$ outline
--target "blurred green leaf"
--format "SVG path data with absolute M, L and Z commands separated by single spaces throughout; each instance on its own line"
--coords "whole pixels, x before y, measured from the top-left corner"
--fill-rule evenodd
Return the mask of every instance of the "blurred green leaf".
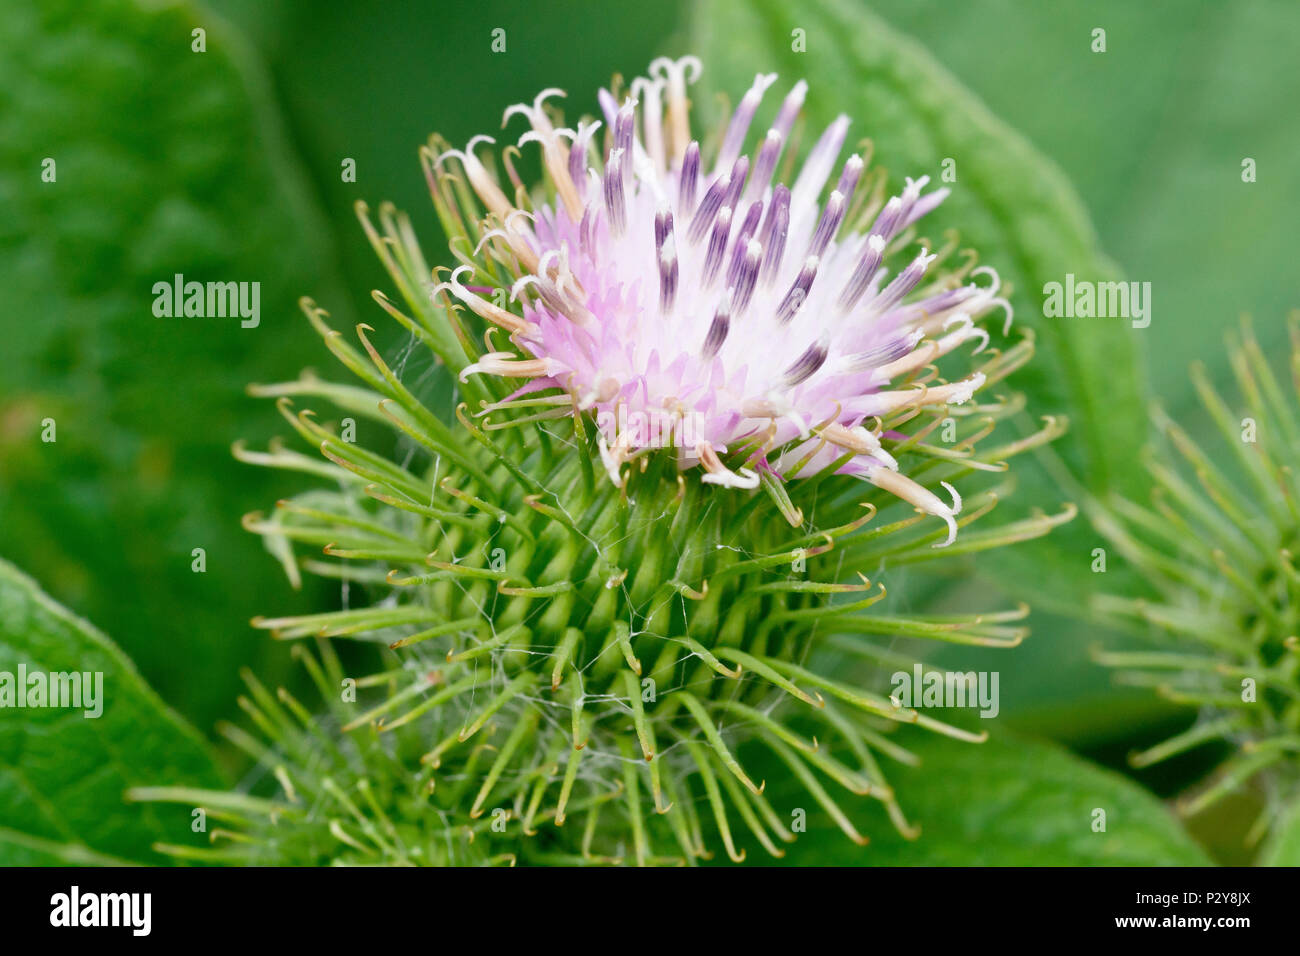
M 1260 865 L 1276 866 L 1300 867 L 1300 799 L 1283 811 L 1279 820 L 1272 829 L 1267 843 L 1261 852 L 1259 860 Z
M 270 406 L 243 394 L 247 382 L 295 376 L 304 356 L 318 354 L 295 300 L 307 291 L 328 298 L 333 257 L 327 229 L 311 201 L 270 110 L 264 80 L 231 29 L 189 4 L 146 5 L 128 0 L 51 0 L 38 4 L 0 4 L 0 286 L 6 291 L 0 334 L 6 358 L 0 391 L 0 550 L 41 578 L 54 595 L 111 630 L 162 695 L 203 727 L 232 707 L 239 664 L 250 663 L 268 680 L 276 679 L 271 645 L 246 626 L 275 593 L 277 611 L 290 609 L 282 575 L 238 523 L 241 513 L 266 506 L 293 483 L 233 461 L 229 445 L 241 437 L 257 445 L 278 429 Z M 261 326 L 241 329 L 240 318 L 157 318 L 152 286 L 179 273 L 188 280 L 260 282 Z M 206 573 L 191 572 L 195 547 L 206 551 Z M 40 440 L 45 418 L 56 422 L 57 442 Z M 195 29 L 205 29 L 205 53 L 193 50 Z M 55 181 L 42 180 L 47 158 L 54 162 Z
M 54 602 L 30 579 L 9 563 L 0 559 L 0 672 L 17 676 L 20 663 L 28 673 L 102 673 L 101 716 L 87 717 L 84 709 L 47 707 L 5 711 L 0 723 L 0 865 L 79 864 L 163 861 L 149 849 L 155 841 L 177 844 L 194 841 L 188 809 L 123 803 L 123 792 L 130 786 L 163 784 L 218 788 L 222 780 L 202 739 L 149 688 L 128 658 L 104 635 Z
M 954 4 L 946 0 L 872 0 L 878 14 L 919 41 L 1007 121 L 1058 162 L 1088 206 L 1107 252 L 1122 265 L 1129 278 L 1153 283 L 1153 324 L 1136 335 L 1151 361 L 1148 368 L 1153 393 L 1177 415 L 1197 406 L 1186 374 L 1189 363 L 1201 359 L 1220 383 L 1230 376 L 1222 338 L 1243 310 L 1252 314 L 1264 348 L 1284 345 L 1286 312 L 1300 303 L 1291 261 L 1300 179 L 1287 171 L 1300 148 L 1300 125 L 1291 120 L 1300 90 L 1294 52 L 1300 41 L 1300 5 L 1257 0 L 1179 5 L 1174 16 L 1169 5 L 1108 0 L 983 0 L 976 4 Z M 1241 163 L 1248 156 L 1258 161 L 1258 181 L 1243 183 Z M 1107 30 L 1107 52 L 1092 53 L 1092 29 Z M 1115 406 L 1114 416 L 1138 411 Z
M 910 736 L 906 743 L 922 760 L 921 766 L 888 769 L 889 779 L 911 824 L 921 826 L 921 837 L 912 843 L 900 837 L 873 800 L 854 801 L 852 816 L 872 841 L 865 847 L 856 847 L 813 807 L 809 808 L 809 832 L 792 844 L 783 864 L 903 866 L 1104 866 L 1209 865 L 1210 861 L 1156 798 L 1117 773 L 1097 768 L 1057 746 L 1016 737 L 997 727 L 985 744 L 970 744 L 931 734 Z M 1105 832 L 1094 832 L 1094 812 L 1105 810 Z M 773 795 L 774 806 L 787 809 L 795 798 Z

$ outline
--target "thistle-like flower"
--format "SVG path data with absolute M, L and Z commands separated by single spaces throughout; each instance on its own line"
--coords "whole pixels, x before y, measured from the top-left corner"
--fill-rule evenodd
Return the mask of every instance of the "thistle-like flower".
M 1098 651 L 1099 661 L 1120 669 L 1124 681 L 1154 688 L 1166 698 L 1198 708 L 1198 718 L 1189 730 L 1131 758 L 1142 767 L 1214 742 L 1228 742 L 1235 755 L 1179 806 L 1188 814 L 1198 813 L 1254 779 L 1265 800 L 1253 837 L 1261 837 L 1278 814 L 1300 795 L 1300 508 L 1300 422 L 1294 394 L 1289 400 L 1248 325 L 1244 325 L 1241 343 L 1228 342 L 1240 398 L 1236 408 L 1223 401 L 1198 365 L 1192 376 L 1202 402 L 1224 439 L 1223 455 L 1194 440 L 1159 408 L 1154 411 L 1155 426 L 1168 438 L 1188 469 L 1180 469 L 1175 458 L 1151 454 L 1146 463 L 1154 484 L 1150 508 L 1117 498 L 1094 521 L 1156 591 L 1143 600 L 1105 595 L 1096 602 L 1100 610 L 1164 646 L 1152 651 Z M 1292 316 L 1289 371 L 1300 394 L 1300 313 Z
M 881 804 L 900 831 L 913 834 L 877 758 L 911 759 L 891 733 L 907 723 L 978 742 L 982 737 L 895 702 L 848 671 L 828 676 L 814 654 L 821 637 L 856 635 L 836 650 L 909 668 L 910 658 L 872 645 L 870 635 L 911 636 L 990 646 L 1018 644 L 1025 608 L 960 618 L 865 614 L 886 592 L 864 574 L 1040 536 L 1073 512 L 960 533 L 992 508 L 1009 486 L 969 488 L 964 511 L 951 482 L 1007 470 L 1007 458 L 1059 435 L 1062 421 L 984 452 L 975 445 L 1024 403 L 1017 397 L 970 401 L 1031 358 L 1029 336 L 999 351 L 974 321 L 1003 303 L 996 276 L 955 245 L 914 256 L 890 279 L 884 262 L 917 241 L 915 221 L 943 198 L 916 180 L 886 202 L 885 173 L 852 156 L 824 203 L 821 198 L 844 145 L 848 120 L 837 120 L 810 151 L 791 189 L 774 181 L 780 161 L 790 165 L 804 85 L 793 90 L 750 160 L 741 154 L 768 76 L 746 93 L 713 153 L 692 138 L 685 87 L 698 63 L 661 61 L 623 97 L 604 92 L 604 142 L 594 121 L 569 130 L 538 101 L 507 110 L 530 120 L 520 145 L 539 145 L 548 182 L 529 191 L 514 172 L 514 146 L 501 151 L 507 186 L 475 139 L 461 152 L 435 138 L 421 155 L 434 204 L 460 266 L 431 272 L 408 220 L 388 206 L 359 216 L 410 314 L 380 291 L 376 301 L 449 371 L 460 394 L 453 418 L 430 381 L 408 386 L 358 327 L 359 352 L 306 300 L 306 315 L 361 388 L 308 376 L 252 392 L 277 398 L 284 417 L 327 462 L 274 445 L 266 454 L 236 447 L 241 459 L 322 477 L 328 485 L 246 518 L 297 584 L 304 571 L 347 582 L 345 610 L 254 621 L 283 639 L 354 637 L 384 645 L 382 670 L 355 680 L 361 700 L 330 703 L 322 718 L 257 694 L 245 704 L 274 746 L 237 739 L 275 776 L 286 808 L 297 794 L 315 794 L 307 813 L 263 815 L 262 840 L 312 848 L 315 861 L 446 859 L 448 827 L 472 827 L 482 859 L 515 850 L 528 859 L 695 861 L 720 840 L 732 860 L 745 857 L 732 829 L 738 820 L 766 850 L 779 857 L 794 808 L 774 806 L 738 758 L 739 744 L 766 749 L 853 840 L 866 840 L 822 780 Z M 979 364 L 946 385 L 931 362 L 972 340 Z M 350 417 L 355 437 L 292 407 L 301 396 L 325 399 Z M 426 802 L 427 826 L 406 829 L 400 855 L 388 824 L 411 815 L 413 795 Z M 341 759 L 348 741 L 375 760 Z M 326 561 L 300 552 L 324 546 Z
M 443 287 L 480 316 L 507 332 L 519 352 L 491 352 L 460 371 L 531 380 L 511 397 L 562 389 L 577 410 L 596 409 L 601 457 L 612 481 L 621 486 L 623 464 L 670 439 L 682 469 L 703 466 L 705 482 L 741 489 L 757 488 L 761 474 L 815 474 L 828 466 L 865 479 L 946 521 L 952 542 L 962 499 L 949 484 L 950 504 L 902 473 L 867 422 L 904 408 L 963 404 L 985 380 L 979 371 L 958 382 L 901 390 L 891 385 L 971 339 L 983 350 L 990 336 L 974 322 L 995 308 L 1004 310 L 1009 330 L 1012 307 L 998 295 L 998 276 L 986 266 L 989 285 L 934 286 L 914 296 L 938 256 L 924 248 L 892 277 L 883 263 L 892 241 L 944 199 L 947 189 L 922 194 L 929 177 L 907 181 L 906 189 L 879 208 L 863 182 L 866 163 L 859 153 L 847 157 L 824 204 L 820 199 L 843 151 L 851 122 L 842 115 L 822 133 L 788 187 L 777 172 L 807 91 L 802 81 L 790 92 L 752 155 L 742 152 L 753 120 L 776 75 L 759 75 L 724 130 L 717 155 L 707 165 L 690 127 L 686 84 L 700 73 L 697 59 L 656 60 L 620 105 L 608 89 L 598 97 L 611 138 L 603 160 L 594 147 L 600 121 L 557 129 L 542 104 L 562 91 L 552 89 L 506 111 L 505 120 L 521 114 L 531 126 L 518 143 L 537 142 L 558 199 L 528 212 L 512 203 L 473 152 L 484 136 L 436 159 L 458 158 L 477 197 L 499 224 L 481 236 L 474 253 L 494 256 L 522 273 L 509 290 L 522 316 L 494 305 L 459 280 L 477 266 L 462 264 Z M 722 459 L 735 450 L 735 469 Z

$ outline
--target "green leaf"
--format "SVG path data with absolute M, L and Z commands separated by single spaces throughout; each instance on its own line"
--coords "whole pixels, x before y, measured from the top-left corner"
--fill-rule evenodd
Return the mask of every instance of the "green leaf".
M 1283 811 L 1271 832 L 1268 841 L 1260 853 L 1259 865 L 1300 867 L 1300 799 Z
M 99 717 L 86 716 L 86 708 L 48 707 L 0 710 L 0 865 L 157 863 L 165 859 L 151 852 L 152 843 L 193 843 L 189 809 L 125 803 L 122 796 L 128 787 L 143 785 L 221 786 L 221 778 L 202 739 L 157 697 L 121 650 L 95 628 L 55 603 L 14 566 L 0 559 L 0 673 L 17 676 L 20 664 L 28 674 L 76 673 L 102 674 Z M 188 666 L 180 654 L 176 666 Z
M 776 0 L 710 0 L 696 6 L 688 49 L 703 59 L 706 91 L 726 91 L 734 101 L 758 73 L 776 71 L 790 84 L 802 76 L 809 82 L 807 142 L 842 111 L 853 119 L 849 137 L 871 138 L 876 161 L 888 169 L 893 192 L 901 188 L 904 177 L 928 174 L 940 186 L 943 160 L 955 160 L 957 177 L 948 200 L 921 226 L 934 241 L 950 227 L 1010 284 L 1017 325 L 1036 330 L 1039 350 L 1034 362 L 1011 378 L 1010 386 L 1028 394 L 1030 416 L 1068 415 L 1071 432 L 1053 446 L 1075 478 L 1064 482 L 1038 463 L 1018 459 L 1013 467 L 1021 486 L 1006 511 L 1033 506 L 1054 511 L 1062 501 L 1079 498 L 1075 480 L 1093 494 L 1140 486 L 1134 456 L 1116 450 L 1137 448 L 1146 434 L 1142 377 L 1128 320 L 1075 321 L 1043 318 L 1043 286 L 1072 272 L 1078 280 L 1118 279 L 1115 267 L 1099 250 L 1095 233 L 1084 208 L 1058 169 L 948 74 L 928 53 L 859 5 L 837 0 L 801 4 L 796 12 Z M 1016 591 L 1066 608 L 1092 584 L 1087 573 L 1094 536 L 1079 519 L 1040 541 L 980 556 L 980 566 Z M 792 30 L 804 30 L 807 53 L 795 52 Z M 703 105 L 713 98 L 701 91 L 696 98 Z
M 872 800 L 842 802 L 872 841 L 862 849 L 847 842 L 835 827 L 809 809 L 809 832 L 793 844 L 782 864 L 887 866 L 891 865 L 1092 866 L 1209 865 L 1210 861 L 1157 799 L 1121 775 L 1097 767 L 1054 745 L 1016 737 L 997 727 L 985 744 L 970 744 L 935 735 L 910 735 L 905 744 L 923 760 L 916 768 L 885 768 L 909 822 L 922 828 L 920 837 L 912 843 L 900 837 Z M 1094 813 L 1105 810 L 1105 832 L 1094 832 Z M 774 805 L 789 809 L 790 799 L 773 797 Z
M 1200 412 L 1186 373 L 1192 360 L 1204 361 L 1216 382 L 1231 378 L 1222 339 L 1242 311 L 1252 315 L 1265 353 L 1286 348 L 1285 312 L 1298 304 L 1292 267 L 1295 210 L 1300 204 L 1300 177 L 1274 173 L 1300 151 L 1300 125 L 1290 121 L 1290 107 L 1300 96 L 1300 71 L 1293 70 L 1290 53 L 1300 32 L 1300 5 L 1248 0 L 1227 4 L 1183 4 L 1174 18 L 1163 5 L 1111 0 L 1046 4 L 1007 0 L 956 5 L 946 0 L 872 0 L 877 13 L 919 41 L 1008 121 L 1059 163 L 1092 212 L 1105 248 L 1133 278 L 1153 283 L 1153 324 L 1138 335 L 1148 357 L 1152 393 L 1178 417 L 1191 410 L 1195 429 Z M 1242 182 L 1242 161 L 1249 156 L 1258 162 L 1257 182 Z M 1093 53 L 1092 30 L 1106 28 L 1107 52 Z M 1025 76 L 1051 77 L 1049 81 L 1026 83 Z
M 268 85 L 234 33 L 214 16 L 187 3 L 143 4 L 129 0 L 51 0 L 37 4 L 0 4 L 0 287 L 6 291 L 0 333 L 5 358 L 0 393 L 0 551 L 34 574 L 60 601 L 80 609 L 119 638 L 154 686 L 204 727 L 230 709 L 241 663 L 272 679 L 270 644 L 247 627 L 248 618 L 267 610 L 267 580 L 275 579 L 276 611 L 293 609 L 276 565 L 238 524 L 240 515 L 272 502 L 296 484 L 233 460 L 229 445 L 242 437 L 255 446 L 278 430 L 272 408 L 244 393 L 247 382 L 294 377 L 310 349 L 310 333 L 295 300 L 308 292 L 339 311 L 331 280 L 334 255 L 323 222 L 269 107 Z M 156 317 L 154 283 L 171 281 L 178 272 L 191 282 L 260 282 L 260 320 L 256 328 L 242 328 L 240 317 Z M 191 571 L 195 547 L 206 551 L 206 572 Z M 206 29 L 206 51 L 195 52 L 192 30 Z M 45 419 L 54 420 L 56 442 L 42 441 Z M 175 667 L 177 646 L 184 646 L 189 667 Z

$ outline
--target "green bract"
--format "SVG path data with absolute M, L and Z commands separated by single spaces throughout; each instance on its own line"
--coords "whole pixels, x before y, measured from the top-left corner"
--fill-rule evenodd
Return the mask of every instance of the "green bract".
M 1300 539 L 1297 474 L 1300 469 L 1300 425 L 1295 400 L 1275 376 L 1247 324 L 1240 343 L 1229 342 L 1232 365 L 1241 395 L 1233 408 L 1212 388 L 1199 365 L 1192 373 L 1202 403 L 1223 436 L 1225 454 L 1201 445 L 1157 408 L 1153 418 L 1183 461 L 1153 454 L 1146 461 L 1154 486 L 1150 508 L 1118 498 L 1095 520 L 1123 556 L 1144 572 L 1156 595 L 1145 600 L 1103 596 L 1095 602 L 1099 610 L 1160 640 L 1164 647 L 1155 651 L 1098 653 L 1099 661 L 1121 669 L 1124 681 L 1152 687 L 1171 700 L 1196 707 L 1200 716 L 1189 730 L 1132 758 L 1137 766 L 1149 765 L 1211 742 L 1226 741 L 1236 751 L 1204 787 L 1180 803 L 1185 813 L 1197 813 L 1255 778 L 1263 790 L 1266 805 L 1255 831 L 1259 836 L 1297 795 L 1300 775 L 1300 661 L 1300 572 L 1296 557 Z M 1288 363 L 1294 387 L 1300 388 L 1300 317 L 1291 316 L 1292 351 Z

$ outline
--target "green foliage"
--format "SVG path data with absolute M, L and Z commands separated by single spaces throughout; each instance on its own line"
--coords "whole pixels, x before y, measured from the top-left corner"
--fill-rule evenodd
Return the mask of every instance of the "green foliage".
M 230 442 L 259 432 L 257 406 L 242 393 L 250 376 L 284 374 L 295 368 L 296 295 L 326 283 L 330 253 L 265 101 L 265 89 L 230 29 L 182 4 L 146 8 L 129 0 L 54 2 L 0 6 L 0 286 L 5 290 L 4 371 L 0 381 L 0 548 L 58 595 L 114 633 L 163 695 L 204 725 L 230 705 L 240 663 L 272 667 L 264 649 L 241 624 L 254 613 L 265 572 L 234 518 L 275 488 L 230 459 Z M 199 281 L 260 281 L 262 325 L 245 330 L 237 318 L 156 318 L 152 286 L 178 273 Z M 207 28 L 206 53 L 192 52 L 192 28 Z M 205 548 L 207 573 L 191 573 L 192 549 Z M 55 419 L 57 442 L 41 442 L 42 420 Z M 42 182 L 43 159 L 54 159 L 55 182 Z
M 34 582 L 5 561 L 0 561 L 0 671 L 14 674 L 23 663 L 29 673 L 102 672 L 102 714 L 96 718 L 84 716 L 84 710 L 48 707 L 4 712 L 0 722 L 0 863 L 7 865 L 87 864 L 165 861 L 151 850 L 151 845 L 193 843 L 190 814 L 177 809 L 124 803 L 124 791 L 149 782 L 217 788 L 222 782 L 202 739 L 158 698 L 121 651 L 90 624 L 73 616 L 42 593 Z
M 1300 34 L 1300 6 L 1263 0 L 1239 0 L 1230 4 L 1198 3 L 1167 5 L 1116 0 L 987 0 L 963 5 L 941 0 L 873 0 L 871 7 L 894 27 L 913 37 L 1011 125 L 1057 162 L 1087 205 L 1107 253 L 1123 266 L 1127 278 L 1152 282 L 1154 303 L 1152 326 L 1134 334 L 1146 356 L 1151 390 L 1176 418 L 1195 413 L 1196 397 L 1184 372 L 1193 361 L 1203 361 L 1212 380 L 1222 383 L 1231 375 L 1227 355 L 1221 347 L 1223 331 L 1242 311 L 1259 319 L 1257 334 L 1266 352 L 1285 347 L 1285 323 L 1276 320 L 1298 304 L 1290 266 L 1295 209 L 1300 207 L 1300 178 L 1279 173 L 1300 150 L 1300 125 L 1289 121 L 1291 105 L 1300 99 L 1300 72 L 1291 68 L 1291 53 Z M 1092 31 L 1099 26 L 1107 31 L 1106 53 L 1092 53 Z M 1258 165 L 1256 182 L 1242 182 L 1242 161 L 1250 156 Z M 1138 408 L 1115 406 L 1111 415 L 1134 414 Z
M 1283 811 L 1260 855 L 1259 861 L 1262 865 L 1300 867 L 1300 801 Z
M 1198 723 L 1178 736 L 1133 758 L 1141 767 L 1223 739 L 1237 750 L 1204 789 L 1183 803 L 1188 814 L 1200 812 L 1254 779 L 1263 787 L 1266 805 L 1258 825 L 1261 833 L 1300 793 L 1300 562 L 1300 402 L 1300 312 L 1291 318 L 1291 351 L 1285 377 L 1279 379 L 1248 325 L 1228 349 L 1240 395 L 1229 401 L 1220 396 L 1198 366 L 1192 376 L 1206 413 L 1221 433 L 1215 445 L 1197 442 L 1158 408 L 1154 415 L 1157 428 L 1168 439 L 1168 447 L 1146 457 L 1153 488 L 1149 506 L 1118 497 L 1108 503 L 1111 509 L 1098 523 L 1124 559 L 1143 570 L 1150 593 L 1137 599 L 1101 594 L 1092 601 L 1097 613 L 1131 626 L 1157 644 L 1158 650 L 1100 652 L 1099 661 L 1116 668 L 1127 683 L 1152 688 L 1170 701 L 1198 709 Z
M 919 740 L 913 749 L 922 762 L 899 770 L 894 781 L 909 797 L 909 812 L 920 829 L 920 838 L 909 842 L 885 828 L 874 828 L 872 843 L 861 850 L 816 837 L 819 831 L 830 833 L 833 823 L 810 814 L 810 841 L 794 844 L 789 863 L 812 865 L 933 866 L 1206 866 L 1210 861 L 1155 798 L 1119 774 L 1097 768 L 1056 746 L 1011 734 L 996 727 L 987 743 L 972 748 L 937 736 Z M 1104 832 L 1097 829 L 1097 809 L 1105 810 Z

